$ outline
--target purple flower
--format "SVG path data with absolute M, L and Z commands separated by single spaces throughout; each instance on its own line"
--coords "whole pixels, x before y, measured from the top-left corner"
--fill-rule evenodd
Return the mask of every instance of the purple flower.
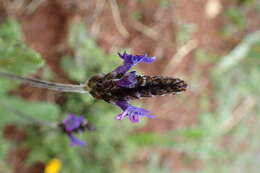
M 127 54 L 125 51 L 124 54 L 122 54 L 118 53 L 119 56 L 124 60 L 124 64 L 118 67 L 115 71 L 120 74 L 122 73 L 126 73 L 131 67 L 141 62 L 148 63 L 152 63 L 155 59 L 155 57 L 148 57 L 147 54 L 141 55 L 135 55 Z
M 149 111 L 145 109 L 136 107 L 131 105 L 126 101 L 118 101 L 114 103 L 123 110 L 123 113 L 119 114 L 116 118 L 117 120 L 121 120 L 125 118 L 126 117 L 128 117 L 130 121 L 134 123 L 138 123 L 139 122 L 139 118 L 142 117 L 154 118 L 156 116 L 152 115 L 149 115 L 150 111 Z
M 87 143 L 84 141 L 82 141 L 77 138 L 72 134 L 78 132 L 79 132 L 83 126 L 87 123 L 87 120 L 82 116 L 78 116 L 70 114 L 70 115 L 63 120 L 62 127 L 64 128 L 64 132 L 69 136 L 71 143 L 72 146 L 85 146 Z
M 135 55 L 127 54 L 125 51 L 124 54 L 122 54 L 118 53 L 119 57 L 123 59 L 125 63 L 114 70 L 117 74 L 123 74 L 123 75 L 116 83 L 118 86 L 126 88 L 134 88 L 137 82 L 136 73 L 135 71 L 130 72 L 126 72 L 133 66 L 141 62 L 148 63 L 152 63 L 155 59 L 155 57 L 148 57 L 147 54 L 141 55 Z M 150 111 L 130 105 L 126 100 L 122 100 L 124 101 L 116 101 L 115 104 L 120 107 L 123 111 L 123 113 L 119 114 L 116 118 L 117 120 L 121 120 L 125 118 L 126 117 L 128 117 L 131 122 L 135 123 L 139 122 L 139 118 L 142 117 L 154 118 L 156 116 L 150 115 L 149 116 Z
M 63 120 L 63 123 L 67 132 L 68 131 L 70 132 L 79 127 L 80 127 L 80 125 L 84 123 L 85 119 L 83 116 L 76 116 L 72 114 L 71 114 Z

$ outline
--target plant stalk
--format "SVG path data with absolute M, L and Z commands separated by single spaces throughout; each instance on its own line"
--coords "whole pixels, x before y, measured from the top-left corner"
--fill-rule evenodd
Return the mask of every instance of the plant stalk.
M 36 87 L 44 88 L 61 92 L 65 92 L 82 93 L 86 93 L 88 92 L 86 88 L 86 84 L 72 85 L 74 84 L 65 84 L 53 82 L 46 81 L 32 78 L 22 77 L 11 73 L 0 71 L 0 76 L 5 77 L 9 79 L 18 81 L 23 83 L 30 84 Z

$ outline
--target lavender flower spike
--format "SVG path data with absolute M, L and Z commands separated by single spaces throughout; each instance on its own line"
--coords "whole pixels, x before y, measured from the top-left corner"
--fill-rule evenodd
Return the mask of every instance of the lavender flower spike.
M 127 72 L 131 67 L 141 62 L 148 63 L 152 63 L 155 59 L 155 57 L 148 57 L 147 54 L 141 55 L 135 55 L 127 54 L 125 51 L 124 54 L 122 54 L 118 53 L 119 56 L 124 60 L 124 64 L 115 69 L 115 72 L 119 74 L 123 74 Z
M 69 136 L 71 143 L 72 146 L 85 146 L 87 143 L 84 141 L 82 141 L 75 137 L 73 134 L 74 133 L 80 132 L 87 122 L 87 120 L 82 116 L 78 116 L 70 114 L 69 116 L 64 119 L 62 125 L 61 123 L 61 128 L 62 126 L 64 132 Z
M 131 122 L 136 123 L 140 121 L 140 117 L 154 118 L 154 115 L 150 115 L 150 111 L 130 105 L 128 101 L 136 99 L 145 98 L 155 96 L 162 96 L 168 94 L 176 94 L 182 92 L 186 90 L 188 85 L 185 81 L 178 78 L 167 77 L 159 76 L 139 75 L 134 72 L 136 71 L 129 71 L 131 67 L 141 62 L 148 63 L 152 63 L 155 59 L 155 57 L 148 57 L 147 54 L 141 55 L 132 55 L 126 53 L 122 54 L 118 53 L 119 57 L 123 59 L 124 63 L 111 72 L 106 74 L 97 74 L 90 78 L 87 84 L 88 90 L 94 98 L 103 100 L 109 103 L 113 103 L 119 107 L 124 111 L 116 117 L 117 120 L 121 120 L 127 117 Z
M 121 120 L 125 118 L 126 117 L 128 117 L 130 121 L 134 123 L 138 123 L 139 122 L 139 118 L 142 117 L 154 118 L 156 116 L 152 115 L 149 115 L 150 111 L 130 105 L 127 101 L 119 101 L 115 102 L 116 105 L 120 107 L 123 111 L 123 113 L 119 114 L 116 118 L 117 120 Z

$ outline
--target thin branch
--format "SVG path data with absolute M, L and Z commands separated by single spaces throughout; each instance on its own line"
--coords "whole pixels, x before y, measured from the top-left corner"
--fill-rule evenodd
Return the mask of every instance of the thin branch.
M 253 97 L 249 96 L 248 96 L 238 107 L 234 110 L 232 115 L 231 115 L 229 119 L 227 119 L 221 126 L 220 124 L 220 129 L 223 134 L 227 133 L 228 132 L 234 128 L 246 115 L 249 115 L 250 111 L 255 107 L 256 103 L 255 99 Z
M 220 62 L 219 62 L 215 68 L 214 72 L 217 73 L 224 73 L 242 61 L 242 60 L 246 59 L 247 56 L 246 56 L 250 50 L 253 44 L 254 44 L 260 41 L 260 30 L 258 30 L 254 32 L 247 35 L 229 54 L 221 58 Z
M 161 73 L 164 75 L 165 75 L 171 72 L 172 69 L 174 69 L 182 62 L 184 57 L 186 56 L 192 51 L 196 48 L 197 48 L 198 44 L 197 40 L 193 40 L 195 39 L 191 40 L 187 43 L 178 49 L 176 53 L 171 59 L 167 66 L 165 68 L 163 72 Z
M 91 17 L 89 19 L 89 15 L 88 17 L 87 24 L 91 25 L 90 26 L 89 32 L 90 32 L 92 36 L 97 37 L 97 36 L 100 31 L 100 21 L 98 19 L 102 14 L 104 10 L 105 6 L 106 5 L 104 0 L 97 0 L 95 1 L 96 3 L 96 7 Z
M 96 7 L 91 17 L 92 18 L 88 20 L 90 21 L 94 21 L 95 22 L 96 21 L 98 16 L 100 16 L 100 13 L 101 15 L 103 11 L 105 6 L 105 1 L 103 0 L 98 0 L 94 1 L 96 2 Z
M 129 33 L 124 26 L 121 19 L 120 13 L 116 0 L 109 0 L 111 6 L 112 12 L 113 17 L 117 28 L 120 33 L 125 37 L 128 37 L 129 35 Z
M 40 126 L 46 126 L 53 127 L 53 128 L 57 127 L 57 123 L 52 123 L 40 120 L 33 117 L 21 111 L 14 108 L 8 104 L 4 102 L 0 101 L 0 106 L 3 107 L 10 112 L 15 113 L 13 114 L 17 116 L 18 117 L 25 119 L 23 120 L 31 121 L 31 122 Z
M 81 93 L 85 93 L 89 92 L 87 90 L 86 84 L 75 85 L 71 84 L 64 84 L 52 82 L 40 80 L 39 79 L 29 78 L 18 76 L 17 75 L 6 72 L 0 71 L 0 76 L 5 77 L 9 79 L 18 81 L 23 83 L 30 84 L 37 87 L 44 88 L 52 90 L 55 90 L 61 92 L 68 92 Z
M 132 25 L 135 29 L 143 34 L 148 37 L 154 40 L 158 40 L 160 38 L 160 34 L 155 30 L 151 28 L 148 26 L 147 26 L 140 22 L 134 21 L 132 21 Z

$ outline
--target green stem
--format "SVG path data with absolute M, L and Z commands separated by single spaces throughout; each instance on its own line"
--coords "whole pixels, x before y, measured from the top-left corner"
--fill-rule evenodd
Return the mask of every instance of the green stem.
M 24 83 L 30 84 L 34 86 L 48 89 L 53 90 L 55 90 L 61 92 L 68 92 L 81 93 L 85 93 L 89 92 L 87 90 L 86 84 L 75 85 L 71 84 L 64 84 L 52 82 L 40 80 L 39 79 L 29 78 L 18 76 L 17 75 L 6 72 L 0 71 L 0 76 L 5 77 L 9 79 L 18 81 Z

